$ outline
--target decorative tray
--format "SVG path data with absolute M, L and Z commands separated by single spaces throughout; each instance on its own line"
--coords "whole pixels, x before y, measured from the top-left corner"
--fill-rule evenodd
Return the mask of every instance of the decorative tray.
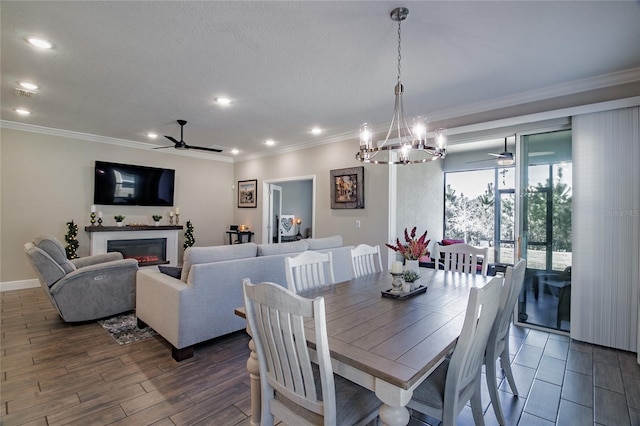
M 387 290 L 381 292 L 383 297 L 388 297 L 401 300 L 409 298 L 419 294 L 424 293 L 428 290 L 426 286 L 421 285 L 414 290 L 407 293 L 398 293 L 392 292 L 392 289 Z

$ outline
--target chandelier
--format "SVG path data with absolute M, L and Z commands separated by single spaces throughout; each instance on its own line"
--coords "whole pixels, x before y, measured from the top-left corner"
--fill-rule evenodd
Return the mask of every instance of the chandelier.
M 393 10 L 390 15 L 391 19 L 398 23 L 398 32 L 397 82 L 395 86 L 395 101 L 394 114 L 387 134 L 383 142 L 374 147 L 373 138 L 373 127 L 368 123 L 364 123 L 360 129 L 360 149 L 355 158 L 364 163 L 385 164 L 411 164 L 424 163 L 446 157 L 446 129 L 436 129 L 430 144 L 427 139 L 427 132 L 426 121 L 423 117 L 419 116 L 412 120 L 411 128 L 405 120 L 402 97 L 404 90 L 401 80 L 401 22 L 408 17 L 409 9 L 400 7 Z M 389 139 L 395 131 L 396 138 Z

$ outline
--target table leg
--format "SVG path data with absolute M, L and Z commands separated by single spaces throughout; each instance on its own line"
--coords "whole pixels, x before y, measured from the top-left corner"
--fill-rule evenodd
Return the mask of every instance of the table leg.
M 376 395 L 383 403 L 379 411 L 379 416 L 383 425 L 394 426 L 402 426 L 408 424 L 410 419 L 409 411 L 406 407 L 412 396 L 412 391 L 404 390 L 376 378 L 375 385 L 375 391 Z
M 250 424 L 253 426 L 259 426 L 261 418 L 261 390 L 259 366 L 257 354 L 255 350 L 255 345 L 253 339 L 251 339 L 248 345 L 251 351 L 249 358 L 247 361 L 247 368 L 250 377 L 251 393 L 251 420 Z M 251 333 L 248 326 L 246 330 L 251 337 Z

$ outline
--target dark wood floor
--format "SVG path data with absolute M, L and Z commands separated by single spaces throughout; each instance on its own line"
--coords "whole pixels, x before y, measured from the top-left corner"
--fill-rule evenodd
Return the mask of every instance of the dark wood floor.
M 40 288 L 0 292 L 1 320 L 0 395 L 1 425 L 159 425 L 249 425 L 250 401 L 249 381 L 246 369 L 248 336 L 242 331 L 198 346 L 194 357 L 179 363 L 172 360 L 170 347 L 160 336 L 120 347 L 96 322 L 77 325 L 63 323 Z M 502 382 L 500 392 L 509 425 L 527 426 L 604 425 L 640 425 L 640 371 L 635 354 L 572 341 L 568 337 L 512 326 L 511 339 L 512 366 L 521 397 L 514 397 Z M 483 383 L 483 400 L 486 425 L 497 424 Z M 466 407 L 458 418 L 458 425 L 473 425 L 470 409 Z M 433 423 L 417 414 L 410 420 L 413 426 Z

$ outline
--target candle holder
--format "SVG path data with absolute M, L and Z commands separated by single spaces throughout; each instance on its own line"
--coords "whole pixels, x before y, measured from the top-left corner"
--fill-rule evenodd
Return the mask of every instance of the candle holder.
M 396 273 L 390 272 L 390 273 L 393 277 L 392 284 L 392 288 L 391 292 L 394 293 L 401 293 L 403 292 L 403 288 L 404 282 L 402 276 L 403 278 L 403 273 Z
M 90 217 L 91 226 L 96 226 L 96 214 L 95 212 L 91 212 Z
M 174 216 L 173 218 L 173 216 L 169 216 L 169 224 L 172 225 L 173 225 Z
M 97 222 L 98 222 L 98 226 L 104 226 L 102 225 L 103 221 L 102 217 L 98 217 Z
M 180 216 L 177 212 L 175 215 L 175 224 L 178 225 L 179 225 L 179 216 Z

